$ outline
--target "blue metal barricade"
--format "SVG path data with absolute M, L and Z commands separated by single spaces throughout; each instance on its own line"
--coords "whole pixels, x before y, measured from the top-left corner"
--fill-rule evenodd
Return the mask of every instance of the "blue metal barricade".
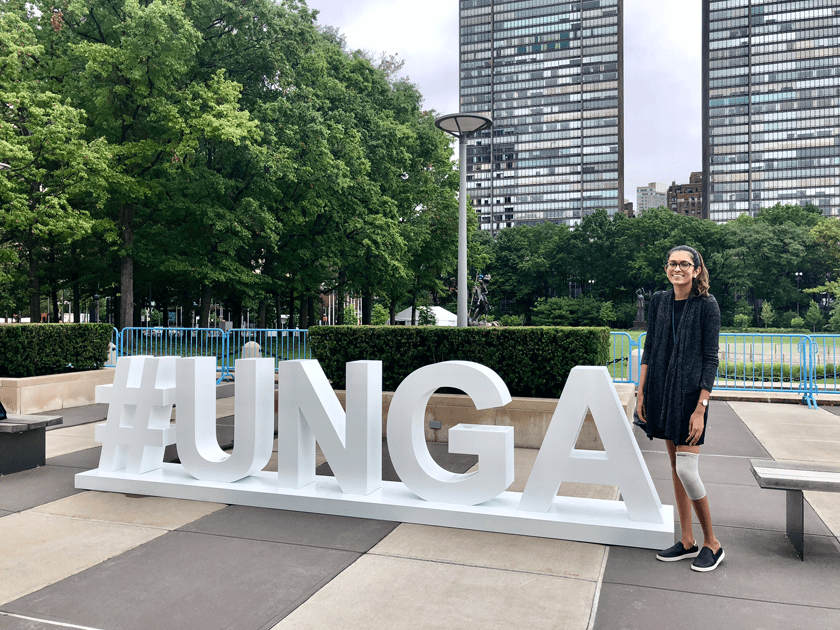
M 144 328 L 138 327 L 127 327 L 120 331 L 117 357 L 138 355 L 157 356 L 174 356 L 187 357 L 198 356 L 217 357 L 217 370 L 220 374 L 220 379 L 224 376 L 226 356 L 225 351 L 225 333 L 221 329 L 175 328 L 153 327 Z
M 840 336 L 827 335 L 734 333 L 720 333 L 719 362 L 715 389 L 731 391 L 773 391 L 799 394 L 809 407 L 816 408 L 816 395 L 820 392 L 840 392 L 840 355 Z M 641 365 L 641 357 L 646 332 L 634 343 L 627 332 L 611 332 L 612 354 L 609 366 L 615 382 L 631 382 L 638 385 Z
M 285 360 L 300 359 L 311 359 L 311 352 L 308 345 L 308 331 L 300 329 L 232 329 L 226 333 L 226 363 L 222 378 L 233 378 L 235 371 L 235 360 L 239 358 L 259 357 L 270 357 L 275 359 L 275 369 L 278 362 Z
M 638 385 L 641 360 L 641 353 L 646 333 L 642 333 L 638 340 L 634 340 L 629 332 L 610 332 L 611 340 L 611 355 L 607 366 L 610 371 L 614 382 L 629 383 L 634 383 Z

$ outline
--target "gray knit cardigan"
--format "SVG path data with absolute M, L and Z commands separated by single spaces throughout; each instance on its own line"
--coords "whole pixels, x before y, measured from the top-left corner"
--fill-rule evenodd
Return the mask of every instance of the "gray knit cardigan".
M 648 436 L 669 439 L 678 445 L 684 412 L 684 402 L 686 394 L 702 389 L 712 391 L 717 373 L 720 313 L 715 297 L 690 297 L 686 304 L 676 332 L 676 338 L 670 359 L 666 356 L 668 337 L 672 335 L 673 294 L 672 290 L 656 292 L 652 297 L 649 306 L 647 335 L 641 362 L 648 366 L 644 392 L 646 419 L 645 429 Z

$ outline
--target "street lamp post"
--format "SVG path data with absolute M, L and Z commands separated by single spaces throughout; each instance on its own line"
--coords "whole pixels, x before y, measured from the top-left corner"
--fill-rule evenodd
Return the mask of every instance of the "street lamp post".
M 466 179 L 467 139 L 476 132 L 492 127 L 492 121 L 489 117 L 473 114 L 456 113 L 439 117 L 435 121 L 435 126 L 457 138 L 459 142 L 459 168 L 460 174 L 459 197 L 459 228 L 458 251 L 458 294 L 457 327 L 467 327 L 468 323 L 467 298 L 467 226 L 466 200 Z
M 795 272 L 795 276 L 797 281 L 797 291 L 799 291 L 800 287 L 800 281 L 803 274 L 802 272 Z M 799 300 L 798 302 L 799 297 L 797 295 L 797 316 L 799 316 Z

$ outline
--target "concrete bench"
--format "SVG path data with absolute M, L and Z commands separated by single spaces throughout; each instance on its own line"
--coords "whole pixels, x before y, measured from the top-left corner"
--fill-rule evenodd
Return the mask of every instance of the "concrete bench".
M 64 423 L 62 416 L 20 415 L 8 414 L 7 418 L 0 421 L 0 474 L 4 475 L 31 469 L 45 464 L 46 444 L 46 427 Z
M 803 491 L 840 492 L 840 466 L 817 462 L 777 461 L 758 459 L 750 459 L 751 471 L 761 488 L 786 490 L 786 532 L 800 559 L 804 560 L 804 502 Z

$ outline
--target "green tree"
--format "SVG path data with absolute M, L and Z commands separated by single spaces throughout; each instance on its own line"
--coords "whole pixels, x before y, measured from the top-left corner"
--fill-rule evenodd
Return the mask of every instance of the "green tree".
M 38 43 L 38 31 L 46 28 L 54 32 L 47 17 L 40 20 L 28 17 L 27 4 L 9 1 L 0 13 L 0 105 L 0 163 L 0 205 L 4 209 L 0 221 L 0 263 L 8 263 L 18 257 L 22 258 L 28 279 L 29 309 L 33 322 L 40 321 L 42 267 L 49 257 L 50 251 L 83 238 L 93 228 L 89 208 L 105 201 L 109 151 L 107 144 L 98 138 L 85 139 L 84 113 L 70 105 L 62 94 L 62 86 L 52 76 L 55 63 L 52 50 Z
M 816 302 L 811 302 L 811 303 L 805 315 L 804 320 L 805 324 L 811 328 L 812 332 L 817 332 L 818 329 L 822 330 L 823 322 L 823 317 L 820 309 Z
M 380 304 L 375 304 L 372 311 L 371 324 L 378 326 L 387 324 L 390 318 L 390 314 L 386 308 Z
M 776 317 L 776 315 L 771 303 L 769 301 L 765 301 L 762 305 L 761 312 L 761 318 L 764 323 L 765 328 L 772 325 Z

